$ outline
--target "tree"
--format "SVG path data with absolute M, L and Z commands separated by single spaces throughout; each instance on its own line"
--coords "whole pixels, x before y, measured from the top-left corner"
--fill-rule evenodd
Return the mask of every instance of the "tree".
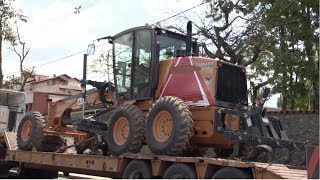
M 109 50 L 105 53 L 103 53 L 97 58 L 92 61 L 92 64 L 89 65 L 89 68 L 92 72 L 102 74 L 100 75 L 107 76 L 105 80 L 109 81 L 113 81 L 110 79 L 113 79 L 112 70 L 112 50 Z
M 290 110 L 298 109 L 315 110 L 319 109 L 319 54 L 316 53 L 319 49 L 317 29 L 319 31 L 319 14 L 318 3 L 315 1 L 302 0 L 296 1 L 278 1 L 264 0 L 260 6 L 269 7 L 264 9 L 266 16 L 264 25 L 267 32 L 273 36 L 268 37 L 270 44 L 264 54 L 258 59 L 253 70 L 256 77 L 263 76 L 272 76 L 270 83 L 273 85 L 273 92 L 282 94 L 279 103 L 283 110 L 292 109 Z M 281 12 L 281 16 L 275 16 L 276 12 Z
M 204 16 L 198 15 L 198 19 L 191 19 L 197 28 L 200 41 L 202 41 L 202 46 L 207 56 L 213 58 L 218 58 L 223 61 L 245 66 L 250 68 L 248 76 L 252 86 L 253 91 L 251 95 L 253 104 L 260 87 L 268 84 L 273 86 L 272 93 L 278 93 L 282 94 L 281 104 L 283 109 L 319 109 L 319 52 L 319 46 L 318 42 L 319 30 L 319 10 L 317 1 L 303 0 L 278 1 L 270 0 L 219 0 L 217 1 L 206 1 L 207 9 Z M 184 15 L 183 18 L 190 20 L 189 16 Z M 180 27 L 175 29 L 181 31 Z
M 14 21 L 18 21 L 27 22 L 27 17 L 23 14 L 21 10 L 17 10 L 13 8 L 13 4 L 14 0 L 0 0 L 0 49 L 0 89 L 3 85 L 3 80 L 2 61 L 2 56 L 3 42 L 6 41 L 12 43 L 16 42 L 16 37 L 12 28 L 11 22 Z
M 26 58 L 28 54 L 30 49 L 28 48 L 26 48 L 26 43 L 24 42 L 22 42 L 19 32 L 18 26 L 16 23 L 16 35 L 18 43 L 18 44 L 15 42 L 10 42 L 12 46 L 11 50 L 16 53 L 19 58 L 20 66 L 20 77 L 17 81 L 16 77 L 12 76 L 10 79 L 9 83 L 20 86 L 19 89 L 19 91 L 24 91 L 24 88 L 28 78 L 31 78 L 35 76 L 35 72 L 33 68 L 31 69 L 26 69 L 23 67 L 23 63 L 24 63 Z M 18 52 L 17 47 L 19 44 L 21 47 L 21 52 Z
M 260 9 L 259 3 L 248 0 L 219 0 L 217 1 L 207 1 L 207 10 L 202 17 L 202 15 L 197 14 L 198 19 L 192 19 L 193 23 L 197 29 L 196 33 L 202 43 L 200 43 L 206 55 L 211 58 L 217 58 L 223 61 L 244 66 L 252 66 L 258 60 L 259 56 L 268 46 L 268 35 L 263 24 L 264 18 L 266 13 Z M 250 83 L 253 91 L 251 95 L 252 101 L 254 103 L 258 92 L 261 87 L 269 83 L 270 80 L 266 80 L 255 78 L 254 83 Z M 191 20 L 188 16 L 184 15 L 182 18 L 189 20 Z M 170 27 L 183 32 L 182 29 L 171 26 Z

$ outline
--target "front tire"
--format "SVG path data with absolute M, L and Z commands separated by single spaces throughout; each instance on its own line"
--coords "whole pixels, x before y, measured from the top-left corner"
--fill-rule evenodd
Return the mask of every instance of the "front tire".
M 28 112 L 22 119 L 18 127 L 17 134 L 17 142 L 19 149 L 23 150 L 24 151 L 31 151 L 34 146 L 37 150 L 41 149 L 42 142 L 44 139 L 44 134 L 43 130 L 45 126 L 45 120 L 41 113 L 37 112 L 33 111 L 35 112 Z
M 193 127 L 193 122 L 191 114 L 188 107 L 181 99 L 174 97 L 162 97 L 154 104 L 149 113 L 147 118 L 146 127 L 146 141 L 150 150 L 155 154 L 170 155 L 182 155 L 186 150 L 190 143 L 190 138 L 192 137 Z
M 141 110 L 137 106 L 133 105 L 125 105 L 116 110 L 116 111 L 113 115 L 110 122 L 109 127 L 107 141 L 108 147 L 112 155 L 116 155 L 117 156 L 124 153 L 128 152 L 133 153 L 138 153 L 144 141 L 145 118 Z

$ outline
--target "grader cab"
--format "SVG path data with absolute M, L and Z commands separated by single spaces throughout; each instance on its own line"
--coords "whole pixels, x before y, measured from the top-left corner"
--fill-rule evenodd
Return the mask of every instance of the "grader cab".
M 106 107 L 93 116 L 74 121 L 70 120 L 70 114 L 78 97 L 70 98 L 64 101 L 50 103 L 48 120 L 44 120 L 42 116 L 35 112 L 29 113 L 20 125 L 18 135 L 18 145 L 21 150 L 30 150 L 32 146 L 40 148 L 44 142 L 50 143 L 50 137 L 57 145 L 66 146 L 60 142 L 61 135 L 74 137 L 74 144 L 81 153 L 85 148 L 101 149 L 114 155 L 120 155 L 124 153 L 138 153 L 145 143 L 153 154 L 193 156 L 202 156 L 208 147 L 213 147 L 217 155 L 226 157 L 247 156 L 247 160 L 254 160 L 263 150 L 271 155 L 273 147 L 293 149 L 304 145 L 303 143 L 295 142 L 288 139 L 278 119 L 266 116 L 262 107 L 249 107 L 248 102 L 246 71 L 244 67 L 228 63 L 215 59 L 200 57 L 196 40 L 191 37 L 192 30 L 190 21 L 187 27 L 187 36 L 156 27 L 148 26 L 137 27 L 122 32 L 114 36 L 108 36 L 97 40 L 107 39 L 113 46 L 113 63 L 114 83 L 87 80 L 84 74 L 83 85 L 90 84 L 98 89 L 96 99 L 85 95 L 87 105 L 99 99 Z M 94 118 L 111 110 L 114 111 L 109 123 L 106 124 L 95 122 Z M 253 147 L 253 154 L 246 154 L 248 147 Z M 26 129 L 24 122 L 30 122 Z

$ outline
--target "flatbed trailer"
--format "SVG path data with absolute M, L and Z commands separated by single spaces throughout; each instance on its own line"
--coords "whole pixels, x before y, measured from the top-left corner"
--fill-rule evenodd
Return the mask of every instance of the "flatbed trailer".
M 19 168 L 22 173 L 31 175 L 31 177 L 50 178 L 56 178 L 59 171 L 70 173 L 76 173 L 116 178 L 126 178 L 128 174 L 128 169 L 130 164 L 135 164 L 135 166 L 131 166 L 139 169 L 139 162 L 147 167 L 146 171 L 150 171 L 151 177 L 162 178 L 173 165 L 179 168 L 188 167 L 191 174 L 200 179 L 207 178 L 211 178 L 223 169 L 227 171 L 229 170 L 242 172 L 249 177 L 257 179 L 271 178 L 273 179 L 286 178 L 307 179 L 307 170 L 293 169 L 281 164 L 275 164 L 251 162 L 245 162 L 218 158 L 200 157 L 181 157 L 156 155 L 145 153 L 133 154 L 127 153 L 118 157 L 114 156 L 105 156 L 78 154 L 71 154 L 47 152 L 23 151 L 17 149 L 14 133 L 0 133 L 0 138 L 3 153 L 5 145 L 5 151 L 0 158 L 0 173 L 3 178 L 11 168 Z M 133 178 L 130 174 L 129 177 Z

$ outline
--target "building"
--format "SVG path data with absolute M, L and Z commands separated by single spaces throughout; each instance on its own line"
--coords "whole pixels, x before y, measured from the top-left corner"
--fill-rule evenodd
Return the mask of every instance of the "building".
M 64 74 L 57 76 L 55 74 L 51 77 L 44 75 L 35 75 L 35 77 L 28 79 L 26 84 L 24 88 L 25 94 L 26 92 L 25 98 L 26 110 L 29 111 L 33 110 L 41 113 L 45 115 L 48 113 L 48 102 L 53 102 L 75 94 L 81 93 L 82 89 L 79 85 L 80 81 L 79 79 L 70 77 L 66 74 Z M 6 84 L 6 89 L 17 89 L 17 87 L 10 86 Z
M 63 74 L 58 76 L 54 75 L 52 77 L 41 75 L 36 75 L 33 79 L 29 79 L 25 87 L 26 97 L 26 109 L 29 111 L 34 110 L 39 112 L 45 115 L 48 113 L 48 102 L 53 102 L 75 94 L 81 93 L 82 89 L 79 85 L 80 80 L 71 77 L 65 74 Z
M 0 89 L 0 132 L 9 131 L 16 131 L 21 120 L 25 113 L 25 94 L 26 93 L 8 89 Z

